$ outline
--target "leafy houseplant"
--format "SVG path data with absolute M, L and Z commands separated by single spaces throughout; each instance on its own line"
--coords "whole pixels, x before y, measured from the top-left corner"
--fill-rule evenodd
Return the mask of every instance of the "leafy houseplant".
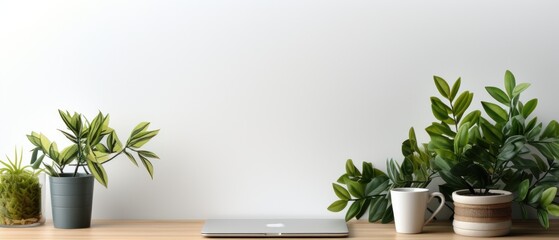
M 545 228 L 549 227 L 548 214 L 559 215 L 559 206 L 552 202 L 556 196 L 559 179 L 559 123 L 553 120 L 546 127 L 535 117 L 530 118 L 537 105 L 537 99 L 532 99 L 524 103 L 520 99 L 520 94 L 530 86 L 528 83 L 517 84 L 512 73 L 508 70 L 505 74 L 504 89 L 490 86 L 485 89 L 498 103 L 481 101 L 482 106 L 489 119 L 484 118 L 479 110 L 472 111 L 463 118 L 461 114 L 465 112 L 470 104 L 473 94 L 466 91 L 461 96 L 469 97 L 453 99 L 460 85 L 459 79 L 451 89 L 443 78 L 435 77 L 435 83 L 440 94 L 448 101 L 449 105 L 435 97 L 431 98 L 433 114 L 441 122 L 432 124 L 427 130 L 431 138 L 429 149 L 435 152 L 434 164 L 438 170 L 439 175 L 446 183 L 440 186 L 440 192 L 447 194 L 460 189 L 467 189 L 471 195 L 491 195 L 490 189 L 501 189 L 515 193 L 514 201 L 519 205 L 524 217 L 527 217 L 526 207 L 536 208 L 540 224 Z
M 466 91 L 458 94 L 461 82 L 460 78 L 451 86 L 442 78 L 434 76 L 435 84 L 444 101 L 437 97 L 431 97 L 432 112 L 438 122 L 432 123 L 426 130 L 432 140 L 419 148 L 414 134 L 410 130 L 410 138 L 404 142 L 402 149 L 405 158 L 401 166 L 391 160 L 387 165 L 387 174 L 377 169 L 377 176 L 388 175 L 387 182 L 382 184 L 373 183 L 374 177 L 365 177 L 348 161 L 345 173 L 334 186 L 334 190 L 339 199 L 328 208 L 332 211 L 342 211 L 349 202 L 353 202 L 346 215 L 346 221 L 354 217 L 360 218 L 364 211 L 363 206 L 369 206 L 369 221 L 389 222 L 390 206 L 386 191 L 392 187 L 414 185 L 427 186 L 432 178 L 440 176 L 445 183 L 439 186 L 439 191 L 445 194 L 446 199 L 452 201 L 451 194 L 458 189 L 467 189 L 471 195 L 490 195 L 490 189 L 503 189 L 515 193 L 514 201 L 519 205 L 524 217 L 527 217 L 526 206 L 536 209 L 540 223 L 545 228 L 549 227 L 548 214 L 559 215 L 559 206 L 554 201 L 559 181 L 559 124 L 553 120 L 545 127 L 535 117 L 528 121 L 537 104 L 537 98 L 524 103 L 520 101 L 520 94 L 530 86 L 526 83 L 517 84 L 512 73 L 508 70 L 505 75 L 505 90 L 494 87 L 486 87 L 487 91 L 498 103 L 482 102 L 482 106 L 489 119 L 483 117 L 481 110 L 467 111 L 473 99 L 473 93 Z M 371 163 L 363 163 L 363 169 Z
M 121 154 L 125 154 L 132 163 L 138 166 L 137 160 L 132 153 L 136 153 L 138 157 L 152 178 L 153 178 L 153 165 L 149 159 L 156 159 L 160 158 L 154 153 L 149 151 L 139 149 L 151 139 L 158 134 L 159 130 L 148 131 L 149 122 L 142 122 L 135 127 L 125 145 L 123 146 L 116 133 L 113 129 L 109 127 L 109 115 L 104 115 L 100 112 L 90 123 L 81 114 L 77 113 L 72 114 L 59 110 L 59 113 L 68 130 L 59 130 L 72 144 L 60 151 L 56 143 L 50 141 L 47 137 L 42 134 L 34 132 L 27 136 L 30 142 L 35 146 L 32 157 L 31 163 L 34 168 L 38 168 L 42 165 L 51 176 L 59 176 L 65 171 L 66 167 L 75 162 L 75 167 L 72 174 L 76 176 L 80 167 L 87 173 L 91 172 L 97 181 L 107 188 L 108 178 L 103 165 L 104 164 L 114 159 Z M 50 165 L 43 162 L 45 155 L 53 161 Z M 42 152 L 39 157 L 37 152 Z
M 412 127 L 409 132 L 409 139 L 402 142 L 402 151 L 404 158 L 401 166 L 394 160 L 387 161 L 387 174 L 378 168 L 374 168 L 372 164 L 368 162 L 363 162 L 361 171 L 356 167 L 351 159 L 347 159 L 345 167 L 346 171 L 343 175 L 338 178 L 337 182 L 332 184 L 335 193 L 339 199 L 332 203 L 327 209 L 334 212 L 342 211 L 350 203 L 351 203 L 345 217 L 346 222 L 355 217 L 359 220 L 367 211 L 369 212 L 368 221 L 373 222 L 379 221 L 386 223 L 393 221 L 393 213 L 389 193 L 390 189 L 404 187 L 426 187 L 431 181 L 436 173 L 430 165 L 430 155 L 425 151 L 426 146 L 420 147 L 417 143 L 414 129 Z
M 158 134 L 159 130 L 148 131 L 149 122 L 143 122 L 137 125 L 132 131 L 129 138 L 123 146 L 116 133 L 109 125 L 109 115 L 105 115 L 100 112 L 90 122 L 82 115 L 78 113 L 71 114 L 66 111 L 59 110 L 59 114 L 66 126 L 66 130 L 58 130 L 72 143 L 60 151 L 57 144 L 42 134 L 34 132 L 27 136 L 29 140 L 34 146 L 31 163 L 34 168 L 43 167 L 50 176 L 52 202 L 54 223 L 55 227 L 64 228 L 78 228 L 90 226 L 91 210 L 91 204 L 93 192 L 93 177 L 104 186 L 107 187 L 108 177 L 103 165 L 122 154 L 126 155 L 133 164 L 138 165 L 135 154 L 153 179 L 153 166 L 150 160 L 159 158 L 155 153 L 140 149 L 145 144 Z M 65 216 L 73 216 L 82 215 L 79 219 L 58 220 Z M 49 165 L 43 161 L 45 156 L 52 160 Z M 67 167 L 72 165 L 75 167 L 68 172 Z M 67 213 L 68 209 L 74 209 L 75 213 Z M 79 202 L 72 200 L 80 198 Z M 61 202 L 54 202 L 62 198 Z M 64 198 L 70 196 L 69 200 Z M 78 172 L 82 169 L 83 173 Z
M 40 171 L 31 171 L 29 166 L 22 166 L 22 153 L 18 154 L 16 149 L 13 162 L 9 157 L 7 162 L 0 160 L 4 167 L 0 169 L 0 226 L 35 226 L 41 224 L 44 219 L 42 213 L 42 187 L 39 178 Z

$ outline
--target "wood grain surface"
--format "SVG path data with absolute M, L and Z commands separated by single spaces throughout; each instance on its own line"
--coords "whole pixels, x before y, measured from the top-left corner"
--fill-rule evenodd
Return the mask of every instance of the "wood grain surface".
M 0 240 L 15 239 L 112 239 L 119 240 L 156 239 L 160 240 L 175 239 L 218 239 L 216 238 L 204 238 L 200 233 L 204 221 L 184 220 L 178 220 L 172 221 L 168 220 L 160 221 L 148 220 L 144 221 L 136 220 L 94 220 L 91 228 L 83 229 L 55 229 L 50 221 L 42 226 L 31 228 L 0 228 Z M 365 222 L 352 222 L 348 224 L 350 231 L 349 239 L 416 239 L 445 240 L 458 239 L 471 240 L 475 238 L 461 236 L 453 233 L 451 222 L 445 221 L 431 223 L 424 228 L 424 232 L 419 234 L 399 234 L 395 232 L 393 224 L 373 224 Z M 559 220 L 552 220 L 550 230 L 543 230 L 536 221 L 514 221 L 511 234 L 498 239 L 559 239 Z M 286 238 L 290 240 L 297 238 Z M 242 238 L 234 238 L 237 240 Z

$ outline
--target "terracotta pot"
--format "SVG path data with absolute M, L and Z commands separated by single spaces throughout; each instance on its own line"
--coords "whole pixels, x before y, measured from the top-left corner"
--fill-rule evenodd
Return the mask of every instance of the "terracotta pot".
M 511 205 L 513 198 L 512 193 L 504 190 L 490 190 L 491 195 L 470 195 L 469 190 L 459 190 L 452 193 L 452 197 L 454 202 L 454 216 L 453 227 L 456 234 L 467 236 L 480 237 L 490 237 L 507 235 L 510 231 L 512 225 L 511 218 Z

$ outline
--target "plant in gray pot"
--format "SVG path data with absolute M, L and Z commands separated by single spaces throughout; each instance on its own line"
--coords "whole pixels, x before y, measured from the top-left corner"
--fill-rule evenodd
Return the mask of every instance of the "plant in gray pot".
M 155 153 L 141 149 L 149 141 L 158 134 L 159 130 L 148 130 L 149 122 L 141 122 L 134 128 L 125 144 L 120 141 L 115 131 L 109 127 L 109 116 L 100 112 L 89 122 L 82 114 L 59 110 L 59 114 L 67 129 L 59 131 L 72 143 L 60 151 L 56 142 L 51 142 L 46 136 L 40 133 L 33 132 L 27 136 L 29 140 L 34 146 L 31 162 L 33 168 L 43 168 L 50 175 L 49 179 L 51 194 L 51 201 L 53 213 L 53 223 L 56 228 L 86 228 L 91 226 L 91 218 L 94 178 L 106 188 L 108 183 L 108 177 L 103 165 L 108 162 L 123 154 L 138 167 L 138 158 L 153 179 L 153 166 L 150 160 L 159 158 Z M 50 164 L 44 161 L 45 157 L 51 159 Z

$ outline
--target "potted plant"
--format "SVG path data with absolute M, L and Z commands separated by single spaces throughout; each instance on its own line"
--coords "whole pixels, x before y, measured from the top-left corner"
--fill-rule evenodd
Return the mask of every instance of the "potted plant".
M 0 170 L 0 226 L 7 227 L 28 227 L 41 225 L 44 221 L 42 210 L 42 185 L 39 177 L 40 171 L 29 170 L 30 166 L 22 166 L 22 150 L 19 155 L 15 149 L 15 156 L 13 162 L 9 157 L 7 161 L 0 161 L 3 166 Z
M 454 230 L 459 234 L 471 236 L 498 236 L 507 234 L 510 230 L 511 222 L 511 205 L 513 198 L 526 217 L 526 206 L 536 209 L 540 223 L 545 229 L 549 227 L 548 214 L 559 215 L 559 206 L 553 203 L 559 181 L 559 124 L 552 120 L 546 127 L 535 117 L 530 117 L 537 105 L 537 99 L 532 99 L 524 103 L 520 99 L 520 94 L 531 85 L 525 83 L 517 84 L 512 73 L 508 70 L 505 74 L 504 88 L 486 87 L 487 91 L 498 103 L 481 102 L 485 113 L 490 119 L 483 117 L 480 110 L 473 111 L 462 118 L 471 102 L 473 94 L 466 91 L 454 100 L 460 84 L 459 79 L 451 89 L 444 79 L 436 77 L 435 83 L 439 92 L 449 104 L 436 97 L 431 98 L 433 114 L 440 122 L 432 124 L 427 130 L 431 138 L 429 145 L 430 150 L 435 152 L 434 164 L 445 183 L 440 186 L 440 191 L 448 195 L 452 194 L 454 205 Z
M 134 128 L 125 144 L 120 141 L 115 131 L 109 127 L 109 115 L 105 115 L 100 112 L 89 122 L 82 114 L 59 110 L 59 114 L 67 129 L 59 131 L 72 143 L 60 151 L 56 142 L 51 142 L 47 137 L 40 133 L 33 132 L 27 136 L 29 140 L 34 146 L 31 163 L 34 168 L 43 167 L 49 175 L 54 226 L 58 228 L 83 228 L 90 227 L 91 219 L 91 210 L 93 191 L 93 177 L 106 188 L 108 183 L 108 177 L 103 165 L 109 162 L 122 154 L 126 155 L 134 165 L 138 166 L 135 154 L 153 179 L 153 166 L 150 160 L 159 158 L 155 153 L 140 149 L 145 144 L 158 134 L 159 130 L 148 131 L 149 122 L 141 122 Z M 45 156 L 52 160 L 49 164 L 43 161 Z
M 438 188 L 451 203 L 454 199 L 454 207 L 447 204 L 455 213 L 455 227 L 461 235 L 490 236 L 506 234 L 510 229 L 510 210 L 511 200 L 517 203 L 526 218 L 526 207 L 536 209 L 540 223 L 545 228 L 549 228 L 548 215 L 559 215 L 559 206 L 554 201 L 559 181 L 559 124 L 552 120 L 546 127 L 534 117 L 527 121 L 537 105 L 537 98 L 524 103 L 520 101 L 520 94 L 530 86 L 526 83 L 517 84 L 512 73 L 508 70 L 505 75 L 505 91 L 495 87 L 486 87 L 487 92 L 500 104 L 504 105 L 507 110 L 495 103 L 482 102 L 483 109 L 492 121 L 483 117 L 481 110 L 467 111 L 473 99 L 473 93 L 466 91 L 459 94 L 460 78 L 451 86 L 442 78 L 434 76 L 435 84 L 444 101 L 437 97 L 431 97 L 431 105 L 433 114 L 438 121 L 431 124 L 426 130 L 432 140 L 420 149 L 412 130 L 402 147 L 405 158 L 401 166 L 391 160 L 387 163 L 388 182 L 381 185 L 373 184 L 371 178 L 363 178 L 361 173 L 346 165 L 346 173 L 337 182 L 347 186 L 347 190 L 342 185 L 334 184 L 334 190 L 339 199 L 328 208 L 332 211 L 340 211 L 345 208 L 344 201 L 360 202 L 364 206 L 368 205 L 367 199 L 379 193 L 383 196 L 387 195 L 386 189 L 398 184 L 428 184 L 433 177 L 441 176 L 445 183 Z M 389 206 L 388 202 L 369 207 L 369 216 L 378 216 L 387 211 Z M 360 217 L 359 207 L 351 205 L 345 218 Z M 479 219 L 487 213 L 495 213 L 499 215 L 485 219 Z M 476 199 L 471 203 L 461 203 L 462 199 Z M 365 195 L 359 192 L 360 185 L 365 185 Z M 494 205 L 499 207 L 495 210 L 488 210 L 487 205 Z M 490 227 L 496 227 L 498 231 L 491 232 Z M 369 221 L 377 221 L 376 217 L 370 217 Z M 480 233 L 476 228 L 483 229 Z
M 417 187 L 422 188 L 427 187 L 436 174 L 430 163 L 431 157 L 427 151 L 426 145 L 419 146 L 416 139 L 415 131 L 412 127 L 409 131 L 409 138 L 402 143 L 402 152 L 404 159 L 401 165 L 392 159 L 387 161 L 387 173 L 375 167 L 369 162 L 363 162 L 361 171 L 356 167 L 351 159 L 347 160 L 345 166 L 345 173 L 338 178 L 337 182 L 332 184 L 335 193 L 338 199 L 329 206 L 328 210 L 335 212 L 341 211 L 349 205 L 345 218 L 348 221 L 355 217 L 359 219 L 368 211 L 368 220 L 371 222 L 378 222 L 387 223 L 393 221 L 393 213 L 390 198 L 390 190 L 394 188 L 409 187 Z

